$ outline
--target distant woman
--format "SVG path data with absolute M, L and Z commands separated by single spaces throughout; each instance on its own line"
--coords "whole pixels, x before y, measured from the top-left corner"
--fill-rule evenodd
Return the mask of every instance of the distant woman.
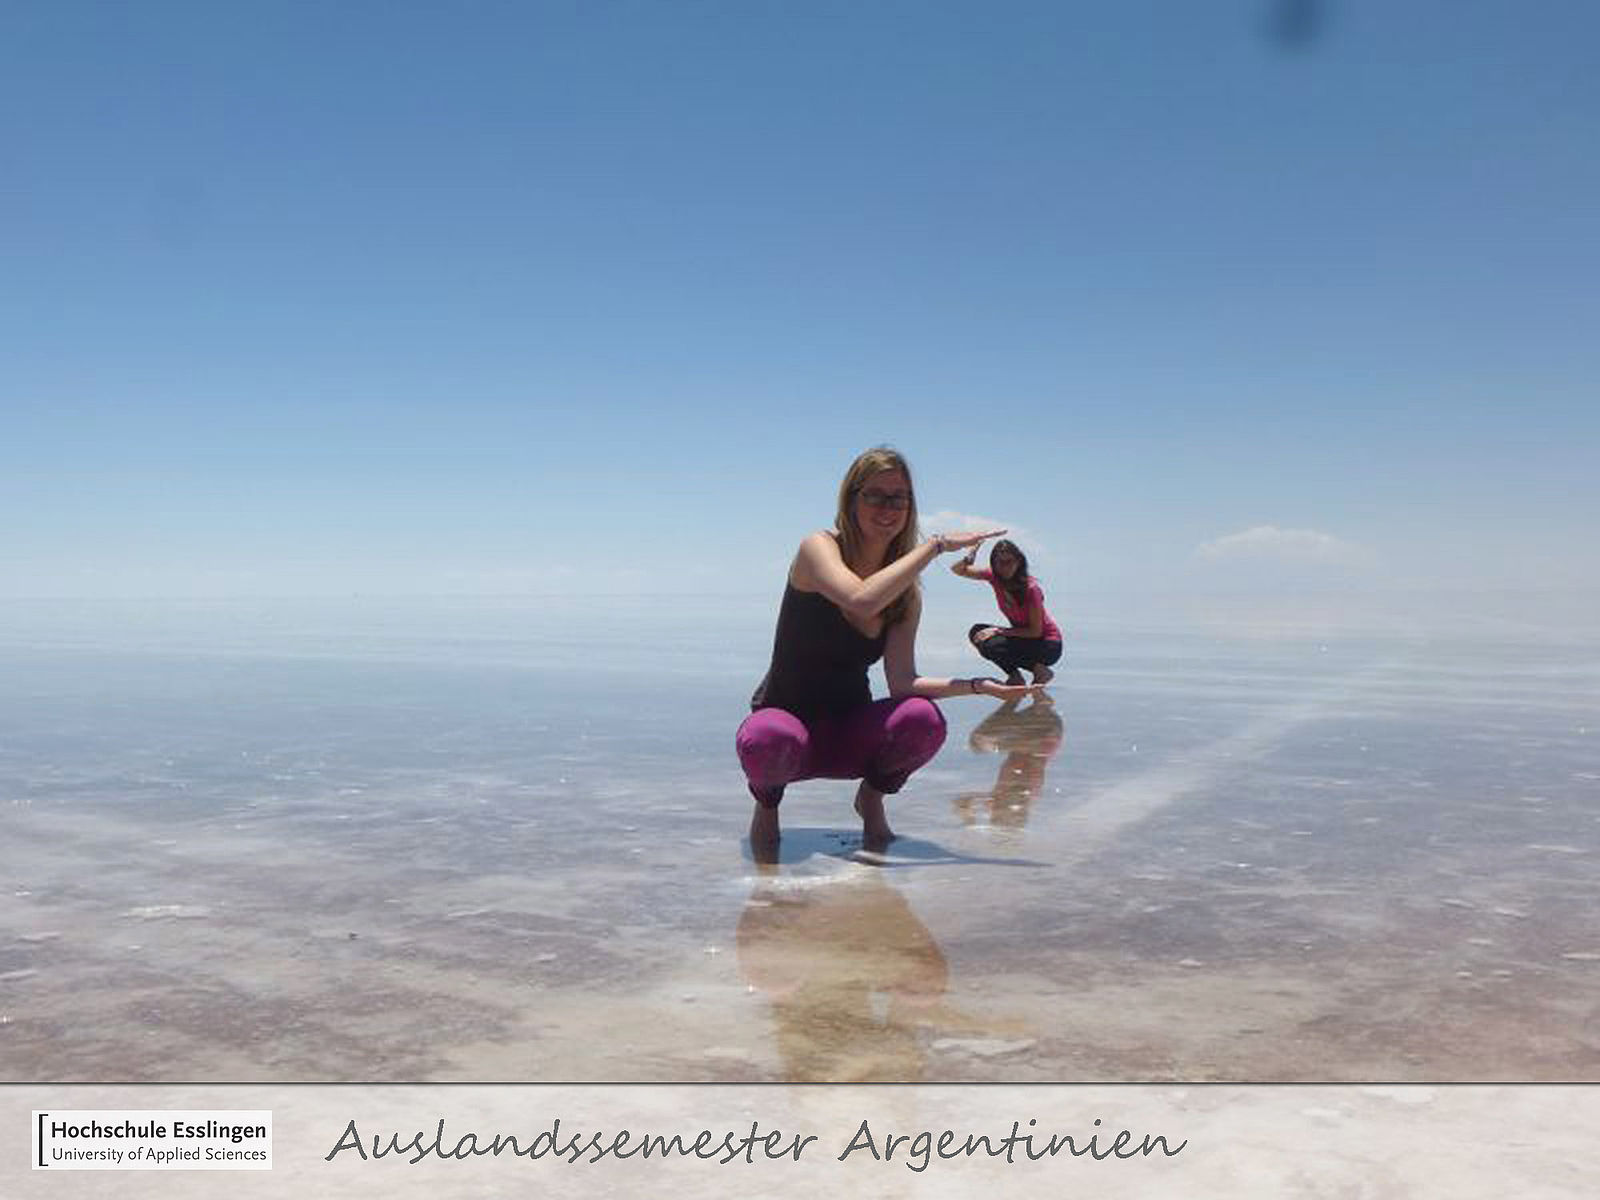
M 1022 669 L 1030 669 L 1035 685 L 1047 684 L 1054 676 L 1052 668 L 1062 655 L 1062 633 L 1045 608 L 1043 590 L 1029 572 L 1026 558 L 1015 542 L 1001 538 L 992 546 L 989 570 L 975 568 L 976 545 L 951 566 L 954 573 L 965 578 L 988 582 L 992 587 L 1001 612 L 1009 624 L 1003 627 L 979 623 L 969 629 L 969 639 L 981 655 L 1005 671 L 1008 684 L 1022 684 Z
M 774 851 L 779 835 L 778 807 L 788 783 L 815 778 L 860 779 L 855 802 L 867 849 L 879 849 L 893 839 L 882 798 L 899 790 L 910 774 L 930 760 L 945 740 L 945 720 L 932 700 L 971 694 L 1016 700 L 1034 690 L 986 678 L 946 679 L 918 675 L 914 645 L 921 612 L 919 573 L 943 552 L 972 547 L 1003 531 L 943 534 L 919 541 L 915 498 L 909 466 L 897 451 L 880 446 L 862 453 L 851 465 L 840 486 L 834 528 L 806 536 L 792 561 L 778 617 L 770 668 L 752 698 L 752 712 L 737 731 L 736 748 L 756 805 L 750 827 L 752 849 L 760 855 Z M 873 701 L 867 671 L 881 656 L 890 697 Z

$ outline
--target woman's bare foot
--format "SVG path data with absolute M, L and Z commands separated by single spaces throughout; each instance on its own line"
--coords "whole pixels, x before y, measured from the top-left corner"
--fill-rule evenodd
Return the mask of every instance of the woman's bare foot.
M 770 807 L 757 803 L 754 808 L 749 833 L 752 855 L 757 863 L 776 863 L 780 836 L 780 825 L 777 806 Z
M 1043 685 L 1049 683 L 1054 677 L 1054 672 L 1049 666 L 1043 665 L 1038 665 L 1031 668 L 1033 676 L 1033 682 L 1037 685 Z
M 1006 675 L 1004 682 L 1008 685 L 1013 686 L 1019 686 L 1025 683 L 1024 678 L 1020 672 L 1015 670 L 1009 670 Z
M 854 804 L 855 811 L 863 820 L 863 848 L 874 853 L 882 852 L 894 839 L 895 835 L 888 823 L 883 800 L 883 794 L 863 783 L 859 788 Z

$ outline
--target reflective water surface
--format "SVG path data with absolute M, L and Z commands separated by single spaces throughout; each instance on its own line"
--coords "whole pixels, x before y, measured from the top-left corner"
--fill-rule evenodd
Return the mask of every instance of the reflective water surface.
M 80 613 L 33 615 L 0 640 L 0 1080 L 1399 1080 L 1600 1079 L 1600 711 L 1600 652 L 1593 643 L 1311 635 L 1262 638 L 1076 627 L 1050 700 L 1006 707 L 973 698 L 946 702 L 950 740 L 890 807 L 900 839 L 883 858 L 860 854 L 847 783 L 813 782 L 789 790 L 780 863 L 758 866 L 741 840 L 750 813 L 731 742 L 771 633 L 769 605 L 699 624 L 636 604 L 605 639 L 573 636 L 594 614 L 530 613 L 513 605 L 469 612 L 361 610 L 332 619 L 270 605 L 145 614 L 110 630 Z M 958 613 L 924 639 L 923 670 L 975 672 Z

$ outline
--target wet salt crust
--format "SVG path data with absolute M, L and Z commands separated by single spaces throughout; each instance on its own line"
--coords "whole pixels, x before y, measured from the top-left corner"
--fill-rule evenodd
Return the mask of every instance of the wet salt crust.
M 0 670 L 0 1060 L 6 1080 L 1560 1080 L 1600 1078 L 1591 1016 L 1600 952 L 1592 924 L 1600 832 L 1594 644 L 1335 636 L 1238 641 L 1213 636 L 1079 631 L 1052 714 L 950 701 L 947 745 L 892 805 L 900 839 L 881 860 L 861 857 L 847 783 L 798 784 L 785 801 L 781 863 L 760 869 L 740 842 L 749 806 L 731 740 L 770 635 L 770 611 L 698 627 L 634 612 L 613 658 L 580 661 L 555 615 L 507 609 L 327 617 L 223 613 L 6 627 Z M 959 629 L 920 651 L 926 671 L 971 671 Z

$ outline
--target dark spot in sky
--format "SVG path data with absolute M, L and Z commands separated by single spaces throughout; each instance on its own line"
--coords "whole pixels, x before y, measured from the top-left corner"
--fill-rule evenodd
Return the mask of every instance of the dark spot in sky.
M 1320 0 L 1270 0 L 1265 26 L 1268 39 L 1278 48 L 1294 51 L 1308 49 L 1316 43 L 1322 33 L 1326 17 L 1326 5 Z

